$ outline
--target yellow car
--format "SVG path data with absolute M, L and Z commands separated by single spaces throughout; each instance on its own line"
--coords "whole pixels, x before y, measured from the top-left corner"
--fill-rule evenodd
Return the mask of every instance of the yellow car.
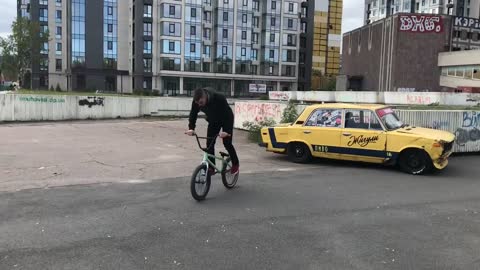
M 455 137 L 453 133 L 431 129 L 410 126 L 402 123 L 397 116 L 392 108 L 382 105 L 334 104 L 310 105 L 304 110 L 295 122 L 291 124 L 265 128 L 261 130 L 263 145 L 270 152 L 288 154 L 290 160 L 297 163 L 305 163 L 315 157 L 397 165 L 404 171 L 413 174 L 422 174 L 428 172 L 434 168 L 441 170 L 447 166 L 448 158 L 451 154 Z

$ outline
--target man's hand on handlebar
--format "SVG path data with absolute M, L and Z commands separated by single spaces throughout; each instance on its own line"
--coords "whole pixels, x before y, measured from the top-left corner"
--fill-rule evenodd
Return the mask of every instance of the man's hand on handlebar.
M 193 130 L 189 130 L 185 132 L 186 135 L 191 136 L 195 135 L 195 131 Z

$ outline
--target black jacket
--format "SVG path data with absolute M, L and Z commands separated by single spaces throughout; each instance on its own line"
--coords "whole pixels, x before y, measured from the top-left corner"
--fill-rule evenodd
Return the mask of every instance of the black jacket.
M 199 112 L 201 111 L 206 114 L 206 118 L 210 125 L 216 125 L 222 127 L 223 131 L 232 135 L 233 129 L 234 115 L 232 110 L 228 103 L 226 98 L 221 94 L 211 91 L 205 90 L 208 96 L 207 105 L 203 107 L 199 107 L 193 100 L 190 113 L 189 120 L 189 129 L 194 130 L 196 126 L 196 122 Z

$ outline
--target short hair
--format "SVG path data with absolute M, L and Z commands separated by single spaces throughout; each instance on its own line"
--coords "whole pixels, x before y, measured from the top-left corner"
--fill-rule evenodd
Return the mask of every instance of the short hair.
M 194 91 L 194 96 L 193 94 L 194 101 L 198 101 L 204 96 L 205 92 L 206 91 L 202 88 L 199 88 Z

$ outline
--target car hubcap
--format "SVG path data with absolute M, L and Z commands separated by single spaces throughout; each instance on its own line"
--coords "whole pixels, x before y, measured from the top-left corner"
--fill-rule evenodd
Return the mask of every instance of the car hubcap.
M 303 149 L 300 147 L 296 147 L 296 151 L 295 152 L 297 157 L 302 157 L 303 155 Z

